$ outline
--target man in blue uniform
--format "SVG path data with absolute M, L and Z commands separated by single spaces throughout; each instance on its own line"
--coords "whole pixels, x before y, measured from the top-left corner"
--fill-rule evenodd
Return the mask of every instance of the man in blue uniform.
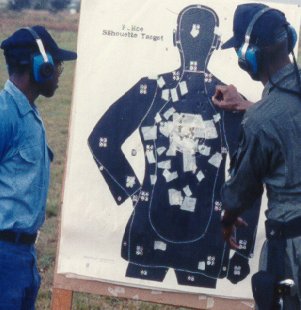
M 0 252 L 0 309 L 33 309 L 40 283 L 40 278 L 37 268 L 36 255 L 34 245 L 38 231 L 44 221 L 47 194 L 49 183 L 49 174 L 50 162 L 53 156 L 51 151 L 48 147 L 43 122 L 34 102 L 40 94 L 46 97 L 53 96 L 58 86 L 59 77 L 62 71 L 62 61 L 77 59 L 77 53 L 60 49 L 45 28 L 41 26 L 35 26 L 31 28 L 23 28 L 18 30 L 1 43 L 9 73 L 9 78 L 0 94 Z
M 222 200 L 225 211 L 222 220 L 224 237 L 233 249 L 238 247 L 234 234 L 237 226 L 243 226 L 247 224 L 239 216 L 252 206 L 252 202 L 262 196 L 264 184 L 266 186 L 268 201 L 266 228 L 267 241 L 263 248 L 260 263 L 261 272 L 253 277 L 253 291 L 254 297 L 260 309 L 276 309 L 283 304 L 285 309 L 300 309 L 301 305 L 300 277 L 301 259 L 301 146 L 301 89 L 300 74 L 294 57 L 294 65 L 288 56 L 293 50 L 297 36 L 296 32 L 287 21 L 283 13 L 262 4 L 253 4 L 238 5 L 234 18 L 234 36 L 221 47 L 224 48 L 235 47 L 238 56 L 240 67 L 249 73 L 252 78 L 262 82 L 264 89 L 261 100 L 252 105 L 242 99 L 233 86 L 218 86 L 212 101 L 219 107 L 239 110 L 249 107 L 246 112 L 242 124 L 241 137 L 238 152 L 232 161 L 231 178 L 225 184 L 222 191 Z M 280 285 L 287 284 L 288 293 L 282 298 L 281 304 L 278 303 L 276 295 Z

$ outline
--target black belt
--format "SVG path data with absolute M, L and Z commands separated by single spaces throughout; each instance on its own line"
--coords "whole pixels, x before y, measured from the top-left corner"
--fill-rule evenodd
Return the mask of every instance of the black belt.
M 28 244 L 26 245 L 34 244 L 35 242 L 37 237 L 37 233 L 35 234 L 19 233 L 11 231 L 0 231 L 0 240 L 5 241 L 12 243 L 21 244 Z
M 290 238 L 294 238 L 298 236 L 301 236 L 301 217 L 300 217 L 293 219 L 288 222 L 281 222 L 273 220 L 267 220 L 265 223 L 266 231 L 266 235 L 267 239 L 273 239 L 282 238 L 286 239 Z

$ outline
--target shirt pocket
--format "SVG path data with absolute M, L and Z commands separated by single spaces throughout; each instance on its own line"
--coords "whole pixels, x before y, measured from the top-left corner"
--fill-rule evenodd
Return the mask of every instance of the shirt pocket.
M 20 149 L 19 152 L 20 156 L 25 162 L 30 164 L 34 164 L 40 161 L 42 156 L 42 154 L 39 146 L 35 146 L 33 147 L 26 148 L 24 149 Z
M 43 158 L 42 153 L 41 146 L 32 146 L 24 148 L 18 150 L 15 159 L 16 168 L 15 181 L 16 187 L 23 192 L 30 189 L 33 190 L 38 188 L 42 189 L 45 185 L 43 179 L 43 168 L 42 160 Z

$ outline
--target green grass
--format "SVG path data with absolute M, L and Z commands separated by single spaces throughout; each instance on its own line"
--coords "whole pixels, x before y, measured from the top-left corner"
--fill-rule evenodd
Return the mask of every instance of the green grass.
M 59 210 L 61 203 L 61 192 L 64 169 L 66 149 L 68 138 L 68 131 L 74 69 L 74 62 L 66 62 L 64 71 L 61 77 L 60 86 L 55 96 L 51 99 L 39 98 L 37 103 L 43 117 L 47 131 L 48 141 L 55 154 L 55 158 L 51 172 L 51 184 L 47 204 L 46 221 L 42 229 L 37 247 L 39 260 L 39 268 L 42 278 L 42 285 L 39 294 L 37 304 L 37 310 L 50 309 L 51 299 L 51 291 L 52 287 L 57 241 L 58 222 Z M 55 15 L 44 12 L 28 12 L 17 13 L 0 11 L 0 41 L 18 28 L 24 26 L 38 24 L 46 25 L 60 46 L 73 50 L 77 49 L 76 48 L 78 16 L 71 16 L 67 14 L 59 14 Z M 175 307 L 160 305 L 137 301 L 119 299 L 112 297 L 100 296 L 83 293 L 74 293 L 73 302 L 73 309 L 81 310 L 112 309 L 141 309 L 148 310 L 163 309 L 165 310 L 176 309 Z M 7 78 L 3 57 L 1 55 L 0 60 L 0 84 L 1 88 Z M 299 62 L 301 65 L 301 48 L 299 54 Z

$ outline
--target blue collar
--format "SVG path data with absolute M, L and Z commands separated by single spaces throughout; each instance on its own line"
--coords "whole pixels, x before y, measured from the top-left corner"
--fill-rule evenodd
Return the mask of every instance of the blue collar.
M 294 65 L 291 63 L 290 63 L 277 71 L 272 77 L 272 81 L 276 84 L 279 84 L 281 87 L 284 79 L 288 76 L 294 73 Z M 268 81 L 265 86 L 263 92 L 263 97 L 270 93 L 270 91 L 275 87 Z
M 34 110 L 27 98 L 22 91 L 18 88 L 9 80 L 7 80 L 5 84 L 4 89 L 12 96 L 21 115 L 23 116 L 32 111 L 34 111 Z

